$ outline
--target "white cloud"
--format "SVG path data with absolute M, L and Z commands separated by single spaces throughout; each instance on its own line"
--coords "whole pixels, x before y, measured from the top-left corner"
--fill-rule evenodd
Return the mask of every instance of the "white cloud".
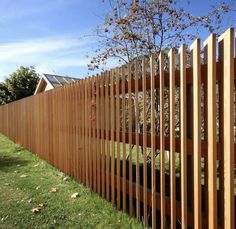
M 87 58 L 79 58 L 74 57 L 76 58 L 62 58 L 52 59 L 45 61 L 41 62 L 40 64 L 36 66 L 36 71 L 40 73 L 47 72 L 47 73 L 60 71 L 60 70 L 65 68 L 77 66 L 78 67 L 86 67 L 88 62 Z
M 58 71 L 61 69 L 69 67 L 76 67 L 82 66 L 86 67 L 88 61 L 85 57 L 87 52 L 91 47 L 94 42 L 91 38 L 86 38 L 80 39 L 70 36 L 63 36 L 59 37 L 53 37 L 39 38 L 21 41 L 17 42 L 7 43 L 0 44 L 0 81 L 3 81 L 3 76 L 7 75 L 13 71 L 18 67 L 22 65 L 27 66 L 33 65 L 39 73 L 46 72 Z

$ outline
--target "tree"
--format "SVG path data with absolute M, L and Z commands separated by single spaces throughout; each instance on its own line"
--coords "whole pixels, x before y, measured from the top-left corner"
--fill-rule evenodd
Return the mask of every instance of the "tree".
M 4 104 L 23 98 L 28 96 L 33 95 L 39 80 L 38 74 L 36 73 L 34 68 L 32 67 L 25 67 L 21 66 L 20 68 L 11 74 L 10 74 L 9 78 L 6 78 L 4 82 L 0 84 L 0 104 Z
M 159 54 L 160 50 L 173 47 L 173 46 L 177 47 L 182 43 L 194 40 L 203 30 L 208 30 L 210 33 L 215 32 L 222 32 L 222 20 L 225 14 L 233 10 L 232 7 L 234 1 L 228 1 L 228 3 L 214 1 L 215 4 L 207 14 L 199 16 L 195 16 L 187 11 L 185 7 L 181 5 L 181 1 L 175 0 L 110 0 L 111 9 L 105 19 L 103 25 L 98 25 L 94 34 L 101 39 L 95 55 L 88 66 L 89 70 L 93 70 L 106 62 L 110 58 L 116 58 L 123 64 L 127 63 L 140 56 L 149 56 L 153 53 Z
M 228 12 L 233 11 L 234 0 L 225 2 L 214 1 L 214 5 L 206 15 L 194 15 L 186 9 L 186 4 L 179 0 L 109 0 L 110 6 L 110 11 L 106 16 L 102 25 L 98 25 L 94 35 L 99 38 L 99 44 L 91 61 L 88 65 L 89 70 L 93 70 L 103 65 L 111 58 L 116 59 L 122 64 L 126 65 L 131 62 L 132 66 L 134 65 L 133 61 L 136 60 L 140 63 L 140 57 L 146 57 L 148 66 L 148 61 L 151 54 L 158 56 L 161 50 L 164 50 L 165 62 L 165 68 L 168 68 L 168 60 L 167 56 L 168 50 L 172 47 L 178 47 L 183 43 L 189 43 L 199 36 L 201 32 L 206 31 L 210 33 L 214 32 L 218 34 L 222 33 L 223 27 L 223 18 Z M 169 102 L 168 104 L 169 94 L 168 89 L 165 89 L 164 95 L 165 105 L 165 132 L 167 136 L 169 132 Z M 179 109 L 179 88 L 176 88 L 176 112 L 175 116 L 176 134 L 179 135 L 179 118 L 180 114 Z M 156 89 L 155 96 L 156 125 L 159 129 L 159 120 L 160 111 L 158 102 L 160 97 Z M 147 98 L 147 131 L 150 131 L 150 110 L 151 106 L 150 99 L 150 94 L 148 91 Z M 142 133 L 142 118 L 139 122 L 139 129 Z M 142 102 L 139 106 L 141 117 L 143 111 Z M 191 55 L 188 51 L 188 64 L 190 64 Z M 146 76 L 150 76 L 150 70 L 147 68 Z M 139 64 L 140 72 L 142 71 L 141 64 Z M 133 122 L 135 119 L 135 112 L 133 115 Z M 178 69 L 179 64 L 177 59 L 177 67 Z M 135 111 L 135 104 L 132 111 Z M 142 74 L 138 75 L 141 79 Z M 158 63 L 156 69 L 158 72 Z M 125 74 L 127 77 L 127 68 Z M 126 125 L 128 124 L 128 120 L 126 120 Z M 157 134 L 160 132 L 157 128 Z M 136 97 L 132 94 L 133 99 Z M 142 100 L 142 93 L 140 100 Z

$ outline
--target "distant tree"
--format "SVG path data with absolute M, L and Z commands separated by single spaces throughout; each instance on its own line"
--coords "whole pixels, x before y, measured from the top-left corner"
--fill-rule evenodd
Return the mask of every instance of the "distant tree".
M 25 67 L 21 66 L 20 68 L 11 74 L 10 74 L 9 78 L 6 78 L 4 82 L 0 84 L 0 104 L 4 104 L 23 98 L 28 96 L 33 95 L 39 80 L 39 76 L 38 75 L 35 71 L 34 67 Z
M 194 15 L 186 9 L 186 3 L 191 1 L 186 1 L 186 2 L 178 0 L 106 0 L 110 2 L 111 9 L 105 18 L 103 24 L 97 26 L 94 35 L 101 39 L 95 54 L 88 66 L 89 70 L 93 70 L 106 63 L 109 58 L 116 58 L 123 64 L 125 64 L 140 56 L 150 56 L 150 54 L 155 53 L 158 55 L 161 50 L 173 47 L 178 47 L 180 44 L 194 40 L 204 30 L 211 32 L 222 32 L 222 27 L 223 17 L 229 12 L 234 10 L 233 8 L 235 1 L 233 0 L 225 1 L 212 1 L 212 8 L 208 13 L 199 15 Z

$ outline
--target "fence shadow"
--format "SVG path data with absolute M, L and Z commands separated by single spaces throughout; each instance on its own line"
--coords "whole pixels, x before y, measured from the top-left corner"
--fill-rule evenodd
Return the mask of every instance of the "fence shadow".
M 29 161 L 24 159 L 18 158 L 14 156 L 12 156 L 0 155 L 0 171 L 6 172 L 10 172 L 14 170 L 15 170 L 17 165 L 22 166 L 24 166 L 29 163 Z

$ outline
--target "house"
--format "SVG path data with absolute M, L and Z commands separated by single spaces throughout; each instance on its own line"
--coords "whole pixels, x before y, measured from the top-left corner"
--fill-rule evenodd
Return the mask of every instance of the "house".
M 63 86 L 63 85 L 71 83 L 76 81 L 80 79 L 76 78 L 74 78 L 65 76 L 61 76 L 49 74 L 42 74 L 39 82 L 36 89 L 34 94 L 37 94 L 41 92 L 49 90 L 55 88 Z

